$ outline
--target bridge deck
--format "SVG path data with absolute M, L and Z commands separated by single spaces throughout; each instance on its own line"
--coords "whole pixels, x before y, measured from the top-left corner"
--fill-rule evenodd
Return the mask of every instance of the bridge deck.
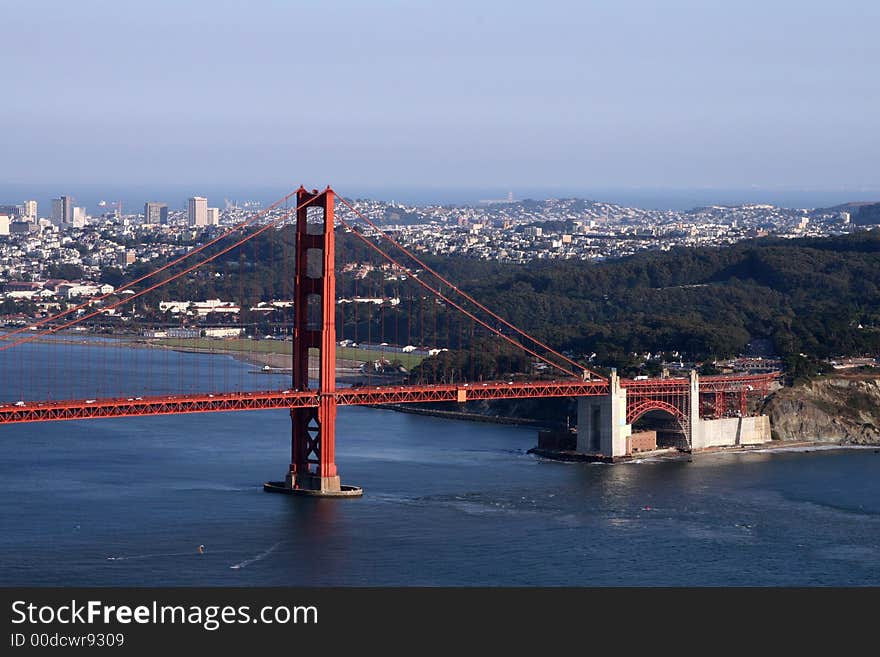
M 90 400 L 32 401 L 0 404 L 0 424 L 120 417 L 316 407 L 319 402 L 319 393 L 313 390 L 300 391 L 286 390 L 144 397 L 112 398 Z M 604 380 L 584 381 L 488 382 L 483 383 L 400 386 L 374 386 L 339 389 L 334 394 L 339 405 L 367 405 L 442 402 L 455 402 L 496 399 L 601 396 L 609 393 L 609 382 Z M 778 376 L 774 374 L 704 377 L 700 379 L 701 392 L 756 390 L 766 390 L 772 380 Z M 667 378 L 640 380 L 622 380 L 620 385 L 643 395 L 668 393 L 672 389 L 688 388 L 688 378 Z

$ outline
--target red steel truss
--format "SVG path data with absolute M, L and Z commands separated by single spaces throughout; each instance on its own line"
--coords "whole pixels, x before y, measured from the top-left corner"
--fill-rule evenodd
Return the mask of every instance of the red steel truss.
M 648 399 L 639 399 L 633 402 L 628 401 L 627 408 L 627 423 L 632 424 L 647 412 L 654 410 L 661 410 L 667 412 L 680 421 L 686 421 L 688 418 L 686 408 L 682 408 L 680 403 L 676 404 L 664 400 L 647 398 Z
M 620 385 L 627 389 L 627 405 L 626 420 L 627 424 L 633 424 L 645 413 L 656 410 L 667 412 L 675 418 L 686 436 L 690 435 L 689 427 L 690 423 L 690 380 L 685 378 L 667 379 L 651 379 L 635 381 L 622 381 Z
M 120 417 L 256 410 L 318 408 L 322 397 L 331 396 L 315 390 L 286 390 L 128 398 L 119 398 L 49 402 L 23 402 L 0 404 L 0 424 Z M 608 395 L 609 383 L 605 381 L 536 381 L 532 382 L 491 382 L 483 383 L 361 387 L 338 389 L 331 395 L 337 405 L 371 405 L 465 401 L 519 398 L 540 398 Z M 684 414 L 688 410 L 681 406 L 680 397 L 688 394 L 689 379 L 672 379 L 622 380 L 620 384 L 628 390 L 628 417 L 641 407 L 641 402 L 670 403 Z M 729 377 L 705 377 L 700 380 L 701 396 L 725 389 L 732 394 L 742 392 L 764 394 L 777 374 L 769 374 Z M 669 394 L 678 397 L 670 401 L 663 397 Z
M 712 403 L 711 416 L 717 419 L 725 416 L 730 408 L 733 401 L 736 403 L 736 410 L 740 416 L 746 416 L 748 412 L 748 397 L 757 395 L 763 398 L 769 394 L 770 385 L 778 376 L 778 372 L 755 376 L 718 376 L 701 378 L 700 383 L 701 397 L 711 397 Z
M 293 391 L 186 395 L 168 396 L 47 402 L 22 402 L 0 405 L 0 424 L 62 420 L 76 420 L 101 418 L 179 414 L 191 413 L 314 407 L 318 405 L 318 394 L 314 391 L 297 392 Z

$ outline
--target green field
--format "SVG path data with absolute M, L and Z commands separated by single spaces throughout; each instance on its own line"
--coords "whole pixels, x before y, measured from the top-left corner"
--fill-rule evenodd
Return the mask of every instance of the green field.
M 233 352 L 287 354 L 292 354 L 292 343 L 288 341 L 264 340 L 251 340 L 240 338 L 221 339 L 201 338 L 172 338 L 170 339 L 155 339 L 150 341 L 152 345 L 174 348 L 207 350 L 217 352 Z M 337 347 L 337 359 L 361 361 L 371 361 L 384 356 L 382 351 Z M 423 357 L 410 354 L 391 352 L 385 352 L 384 357 L 390 361 L 398 359 L 408 370 L 422 362 Z

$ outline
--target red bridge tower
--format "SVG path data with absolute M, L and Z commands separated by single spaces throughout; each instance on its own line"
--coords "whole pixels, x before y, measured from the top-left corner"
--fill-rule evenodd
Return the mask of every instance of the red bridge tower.
M 335 270 L 334 226 L 334 192 L 329 187 L 321 192 L 314 190 L 310 192 L 301 187 L 297 192 L 295 276 L 294 281 L 294 327 L 292 357 L 293 389 L 297 391 L 312 390 L 309 370 L 310 352 L 318 354 L 317 406 L 292 408 L 290 412 L 292 427 L 290 468 L 283 482 L 269 482 L 263 487 L 268 491 L 320 496 L 346 497 L 362 495 L 361 487 L 341 485 L 335 462 L 336 389 Z

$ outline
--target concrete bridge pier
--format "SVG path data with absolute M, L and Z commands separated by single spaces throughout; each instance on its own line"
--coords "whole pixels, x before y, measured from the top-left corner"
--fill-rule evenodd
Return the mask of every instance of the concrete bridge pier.
M 621 387 L 616 371 L 613 371 L 610 378 L 610 395 L 601 397 L 578 397 L 578 414 L 577 451 L 581 453 L 601 455 L 607 457 L 624 456 L 627 452 L 627 439 L 631 434 L 632 426 L 626 423 L 627 411 L 627 390 Z
M 687 437 L 688 443 L 692 450 L 701 448 L 703 445 L 703 437 L 704 429 L 702 419 L 700 415 L 700 386 L 699 375 L 696 370 L 691 369 L 689 378 L 688 415 Z

